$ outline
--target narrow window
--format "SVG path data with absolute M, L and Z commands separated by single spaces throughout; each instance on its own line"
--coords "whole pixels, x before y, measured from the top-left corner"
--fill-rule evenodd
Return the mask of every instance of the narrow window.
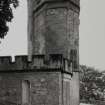
M 70 53 L 70 62 L 71 62 L 74 69 L 77 69 L 77 50 L 76 49 L 72 49 Z

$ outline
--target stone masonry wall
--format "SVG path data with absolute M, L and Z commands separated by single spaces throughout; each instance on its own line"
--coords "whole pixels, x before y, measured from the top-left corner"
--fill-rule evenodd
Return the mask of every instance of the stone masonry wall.
M 29 100 L 25 102 L 31 102 L 32 105 L 38 104 L 41 105 L 44 103 L 46 105 L 50 105 L 48 104 L 55 105 L 62 105 L 60 104 L 64 103 L 64 105 L 70 105 L 68 104 L 74 105 L 73 102 L 76 105 L 78 105 L 79 101 L 79 80 L 78 71 L 75 75 L 75 73 L 73 73 L 73 77 L 71 78 L 72 75 L 70 74 L 72 73 L 68 67 L 68 60 L 63 59 L 61 55 L 50 55 L 49 60 L 50 58 L 49 62 L 46 62 L 46 60 L 44 56 L 42 55 L 36 55 L 38 56 L 33 56 L 33 60 L 31 62 L 27 62 L 27 56 L 19 56 L 15 58 L 16 60 L 13 64 L 13 61 L 12 63 L 10 57 L 0 57 L 0 92 L 1 90 L 0 99 L 0 103 L 6 105 L 12 104 L 15 105 L 21 105 L 23 102 L 23 96 L 28 95 L 27 99 Z M 23 95 L 23 90 L 25 90 L 22 84 L 24 81 L 28 81 L 29 89 L 28 93 L 24 93 Z M 59 69 L 59 71 L 56 70 Z M 61 70 L 63 69 L 64 71 Z
M 28 18 L 34 21 L 31 23 L 30 21 L 30 26 L 31 24 L 33 28 L 30 28 L 34 30 L 30 32 L 28 36 L 29 36 L 29 47 L 30 45 L 32 49 L 29 49 L 29 54 L 30 56 L 36 54 L 63 54 L 65 58 L 71 59 L 70 58 L 70 51 L 73 49 L 77 50 L 77 52 L 79 52 L 78 50 L 79 34 L 79 12 L 80 10 L 79 5 L 79 1 L 81 0 L 65 0 L 67 1 L 59 0 L 42 0 L 44 1 L 38 0 L 32 0 L 34 1 L 33 6 L 29 7 L 34 9 L 32 10 L 33 16 L 32 14 L 33 18 L 34 19 Z M 76 54 L 78 54 L 77 57 L 78 55 L 79 57 L 79 53 Z M 33 34 L 30 33 L 33 32 Z
M 18 105 L 25 104 L 38 105 L 36 104 L 40 105 L 44 104 L 45 105 L 59 105 L 59 104 L 61 100 L 61 80 L 62 80 L 59 72 L 33 72 L 15 73 L 11 72 L 13 73 L 0 73 L 0 104 L 9 105 Z M 23 81 L 28 81 L 29 84 L 27 84 L 29 88 L 25 88 L 22 84 L 25 82 Z M 24 98 L 27 97 L 27 100 Z M 29 95 L 28 93 L 29 91 Z
M 79 72 L 73 72 L 73 76 L 70 82 L 70 105 L 79 105 L 80 103 L 79 89 L 80 84 L 79 80 L 80 82 L 79 77 Z

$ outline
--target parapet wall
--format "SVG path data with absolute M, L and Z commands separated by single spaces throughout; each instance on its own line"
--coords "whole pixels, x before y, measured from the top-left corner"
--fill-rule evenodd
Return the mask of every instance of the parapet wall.
M 6 71 L 21 70 L 38 70 L 53 69 L 60 69 L 71 72 L 70 68 L 71 68 L 69 63 L 71 63 L 66 59 L 64 59 L 62 55 L 58 54 L 53 54 L 51 55 L 46 56 L 42 55 L 33 55 L 32 57 L 32 61 L 28 61 L 28 57 L 27 55 L 21 56 L 15 56 L 15 60 L 16 61 L 12 62 L 12 57 L 8 56 L 4 56 L 0 57 L 0 71 Z

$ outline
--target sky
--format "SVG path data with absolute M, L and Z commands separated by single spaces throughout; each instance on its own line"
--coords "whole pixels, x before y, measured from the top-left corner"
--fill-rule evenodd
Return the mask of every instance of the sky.
M 81 0 L 81 4 L 80 21 L 80 29 L 79 27 L 80 33 L 79 32 L 80 41 L 80 45 L 79 49 L 80 55 L 80 64 L 86 65 L 89 66 L 94 67 L 100 70 L 105 70 L 105 10 L 105 0 Z M 12 21 L 12 23 L 9 23 L 10 30 L 5 38 L 6 39 L 1 40 L 0 47 L 0 56 L 4 56 L 11 55 L 9 56 L 22 55 L 27 54 L 27 4 L 26 0 L 20 0 L 20 6 L 15 10 L 14 11 L 14 18 Z
M 80 64 L 84 64 L 95 67 L 95 68 L 99 68 L 101 70 L 105 70 L 105 11 L 104 13 L 105 7 L 105 0 L 81 0 L 81 6 L 80 23 Z

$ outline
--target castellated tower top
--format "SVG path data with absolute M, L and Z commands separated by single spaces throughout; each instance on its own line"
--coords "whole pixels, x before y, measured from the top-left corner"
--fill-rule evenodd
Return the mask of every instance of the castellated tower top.
M 49 3 L 53 2 L 57 2 L 55 3 L 60 2 L 68 2 L 66 1 L 70 2 L 79 7 L 80 3 L 80 0 L 33 0 L 34 6 L 34 8 L 40 7 L 38 6 L 41 5 L 41 4 L 51 2 Z
M 42 54 L 46 55 L 51 54 L 61 54 L 65 57 L 63 58 L 72 59 L 72 54 L 73 55 L 75 55 L 75 58 L 74 58 L 78 63 L 79 49 L 78 51 L 79 33 L 79 22 L 80 0 L 32 0 L 34 1 L 29 0 L 28 2 L 29 6 L 29 22 L 28 33 L 29 31 L 28 38 L 28 55 L 30 56 L 38 54 Z

